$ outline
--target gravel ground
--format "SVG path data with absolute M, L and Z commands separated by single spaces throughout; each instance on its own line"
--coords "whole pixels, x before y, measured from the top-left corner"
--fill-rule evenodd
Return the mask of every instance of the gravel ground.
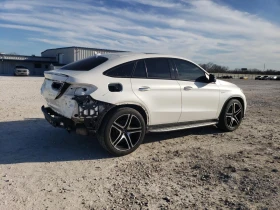
M 144 144 L 132 154 L 124 157 L 116 158 L 109 156 L 99 145 L 95 137 L 86 137 L 70 134 L 63 130 L 54 128 L 44 120 L 40 108 L 45 103 L 40 93 L 40 87 L 44 78 L 36 77 L 0 77 L 0 209 L 37 209 L 179 209 L 280 209 L 280 81 L 230 80 L 242 88 L 247 96 L 248 106 L 246 117 L 238 130 L 230 133 L 223 133 L 213 126 L 159 134 L 157 133 L 147 135 Z

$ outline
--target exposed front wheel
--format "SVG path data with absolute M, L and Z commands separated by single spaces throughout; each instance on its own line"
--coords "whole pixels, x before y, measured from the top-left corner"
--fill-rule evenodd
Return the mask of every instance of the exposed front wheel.
M 116 156 L 120 156 L 128 154 L 132 152 L 137 149 L 142 142 L 145 136 L 146 128 L 145 122 L 141 114 L 137 111 L 131 108 L 121 108 L 114 111 L 111 115 L 106 117 L 103 122 L 98 132 L 97 136 L 100 143 L 104 148 L 112 154 Z
M 244 112 L 243 107 L 239 100 L 235 99 L 231 99 L 226 105 L 222 111 L 219 118 L 218 128 L 219 128 L 225 131 L 233 131 L 237 129 L 241 123 L 241 122 L 243 118 L 243 114 Z

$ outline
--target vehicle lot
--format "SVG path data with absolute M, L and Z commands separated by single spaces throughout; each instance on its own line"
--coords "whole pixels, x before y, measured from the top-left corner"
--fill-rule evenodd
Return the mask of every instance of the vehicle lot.
M 247 98 L 248 105 L 246 117 L 240 128 L 231 133 L 224 133 L 213 127 L 208 127 L 165 133 L 153 133 L 146 136 L 144 144 L 132 154 L 124 157 L 114 158 L 108 155 L 99 145 L 95 137 L 86 137 L 70 134 L 63 130 L 54 128 L 46 122 L 40 108 L 45 102 L 40 93 L 40 88 L 43 81 L 43 77 L 0 77 L 0 209 L 121 209 L 184 209 L 188 207 L 192 209 L 227 209 L 280 209 L 280 86 L 278 81 L 228 80 L 242 87 Z

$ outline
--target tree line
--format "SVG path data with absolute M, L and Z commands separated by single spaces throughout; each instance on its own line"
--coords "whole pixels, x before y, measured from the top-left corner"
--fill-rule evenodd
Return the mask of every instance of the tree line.
M 251 69 L 245 69 L 235 68 L 234 70 L 230 70 L 229 67 L 225 66 L 223 66 L 210 62 L 205 64 L 200 64 L 201 67 L 210 73 L 223 73 L 240 74 L 251 74 L 268 75 L 280 75 L 280 71 L 278 70 L 268 69 L 264 71 L 265 70 L 255 69 L 257 68 Z

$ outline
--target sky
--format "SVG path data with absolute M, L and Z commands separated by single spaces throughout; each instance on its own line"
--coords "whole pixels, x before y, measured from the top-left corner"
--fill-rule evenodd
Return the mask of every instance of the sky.
M 141 0 L 81 0 L 77 1 L 63 0 L 50 0 L 46 1 L 32 0 L 0 0 L 0 52 L 7 53 L 15 53 L 25 55 L 40 55 L 42 51 L 52 48 L 75 46 L 111 49 L 116 50 L 169 54 L 181 56 L 199 63 L 212 62 L 221 65 L 227 66 L 231 69 L 240 68 L 254 68 L 263 69 L 265 64 L 267 69 L 280 70 L 280 0 Z

